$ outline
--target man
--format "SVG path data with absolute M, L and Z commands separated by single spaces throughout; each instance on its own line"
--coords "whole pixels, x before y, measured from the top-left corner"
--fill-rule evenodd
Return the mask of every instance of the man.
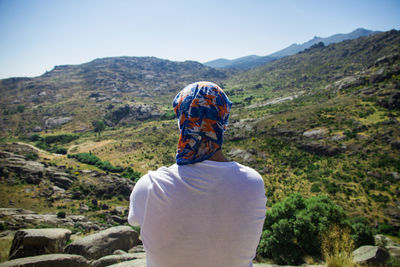
M 247 267 L 251 266 L 262 231 L 266 208 L 266 199 L 262 177 L 254 170 L 226 158 L 221 151 L 224 132 L 228 123 L 230 109 L 232 104 L 221 88 L 211 82 L 199 82 L 186 86 L 175 98 L 173 104 L 174 110 L 178 118 L 180 134 L 175 164 L 169 167 L 162 167 L 143 176 L 135 186 L 130 197 L 130 208 L 128 220 L 131 225 L 141 225 L 141 236 L 146 252 L 147 267 L 211 267 L 215 266 L 228 267 Z

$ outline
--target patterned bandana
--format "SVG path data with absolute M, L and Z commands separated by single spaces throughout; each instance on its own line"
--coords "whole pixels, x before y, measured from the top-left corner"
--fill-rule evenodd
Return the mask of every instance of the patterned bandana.
M 228 123 L 230 109 L 232 104 L 221 88 L 216 84 L 209 82 L 198 82 L 186 86 L 182 91 L 178 93 L 173 102 L 173 108 L 179 120 L 179 126 L 180 134 L 176 157 L 176 161 L 178 165 L 192 164 L 198 162 L 208 159 L 221 149 L 223 141 L 223 135 Z

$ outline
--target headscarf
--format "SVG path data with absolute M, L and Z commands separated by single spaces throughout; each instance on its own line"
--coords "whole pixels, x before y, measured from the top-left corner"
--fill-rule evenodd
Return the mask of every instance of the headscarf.
M 209 82 L 197 82 L 187 86 L 180 92 L 176 96 L 173 102 L 173 107 L 178 119 L 180 134 L 176 157 L 176 161 L 178 165 L 192 164 L 198 162 L 208 159 L 221 149 L 223 141 L 223 134 L 227 127 L 230 110 L 232 104 L 221 88 L 216 84 Z

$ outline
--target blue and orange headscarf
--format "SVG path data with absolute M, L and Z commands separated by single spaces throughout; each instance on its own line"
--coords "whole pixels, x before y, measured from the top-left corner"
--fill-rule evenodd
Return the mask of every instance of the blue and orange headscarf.
M 221 149 L 223 141 L 223 134 L 227 127 L 230 110 L 232 104 L 221 88 L 216 84 L 209 82 L 198 82 L 186 86 L 182 91 L 178 93 L 173 102 L 173 107 L 179 121 L 179 126 L 180 134 L 176 157 L 176 161 L 178 165 L 192 164 L 198 162 L 209 159 L 216 152 Z

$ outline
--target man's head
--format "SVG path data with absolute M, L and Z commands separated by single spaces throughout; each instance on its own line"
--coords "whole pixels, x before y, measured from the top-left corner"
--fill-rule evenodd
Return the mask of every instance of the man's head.
M 179 121 L 179 126 L 180 134 L 176 158 L 177 165 L 193 164 L 210 158 L 216 151 L 220 150 L 223 142 L 223 135 L 227 125 L 231 106 L 232 104 L 221 88 L 216 84 L 209 82 L 198 82 L 186 86 L 182 91 L 178 93 L 173 102 L 173 107 Z

